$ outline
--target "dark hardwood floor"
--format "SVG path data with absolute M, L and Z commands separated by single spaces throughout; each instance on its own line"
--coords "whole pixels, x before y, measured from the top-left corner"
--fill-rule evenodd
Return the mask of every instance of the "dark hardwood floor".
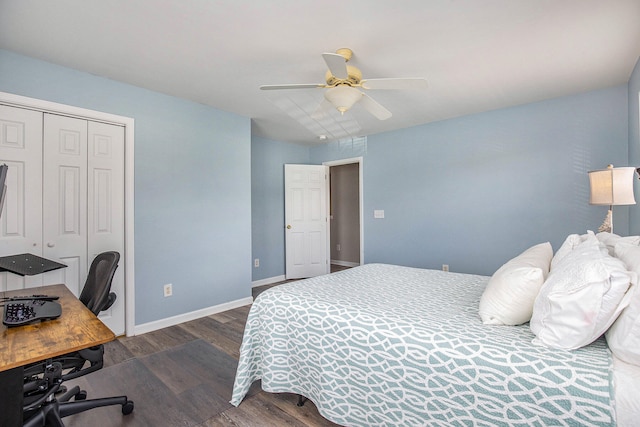
M 336 426 L 320 415 L 312 402 L 307 401 L 303 407 L 297 407 L 297 395 L 267 393 L 261 390 L 258 380 L 238 408 L 229 404 L 244 328 L 250 305 L 242 307 L 133 337 L 122 337 L 105 345 L 105 365 L 102 370 L 65 383 L 68 387 L 76 384 L 87 391 L 89 399 L 124 394 L 136 403 L 133 414 L 123 416 L 118 407 L 99 408 L 63 419 L 67 427 L 80 426 L 106 427 L 115 426 L 184 426 L 203 427 L 226 426 Z M 269 288 L 285 282 L 254 288 L 253 297 Z M 346 268 L 332 265 L 332 272 Z

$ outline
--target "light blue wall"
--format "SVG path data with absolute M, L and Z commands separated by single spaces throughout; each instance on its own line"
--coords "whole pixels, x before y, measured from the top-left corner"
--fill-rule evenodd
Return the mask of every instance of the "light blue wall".
M 629 165 L 632 166 L 640 167 L 640 107 L 639 103 L 640 89 L 640 58 L 636 64 L 629 81 L 628 86 L 628 106 L 629 128 L 628 134 L 629 138 Z M 635 235 L 640 234 L 640 207 L 638 204 L 630 208 L 630 234 Z M 635 181 L 635 197 L 637 202 L 640 203 L 640 182 Z
M 0 50 L 0 91 L 131 117 L 135 120 L 135 245 L 136 325 L 141 324 L 251 296 L 251 146 L 250 119 L 202 105 Z M 173 296 L 167 299 L 161 295 L 164 283 L 173 283 Z
M 442 264 L 449 264 L 452 271 L 491 275 L 501 264 L 533 244 L 549 240 L 556 250 L 567 235 L 598 228 L 606 213 L 606 207 L 589 206 L 587 170 L 606 167 L 609 163 L 623 167 L 628 161 L 627 85 L 614 88 L 505 109 L 369 136 L 365 145 L 354 145 L 351 150 L 342 142 L 311 148 L 311 163 L 363 155 L 364 217 L 364 258 L 366 263 L 381 262 L 440 269 Z M 616 207 L 614 211 L 615 232 L 628 234 L 628 207 Z M 373 209 L 384 209 L 385 219 L 373 219 Z
M 285 256 L 284 247 L 284 164 L 309 164 L 309 149 L 304 146 L 270 140 L 258 137 L 254 137 L 252 141 L 252 150 L 251 154 L 252 162 L 252 235 L 253 259 L 259 258 L 260 266 L 253 269 L 253 281 L 284 275 Z
M 251 142 L 249 119 L 197 104 L 0 50 L 0 90 L 130 117 L 136 120 L 136 215 L 136 325 L 249 296 L 249 281 L 284 275 L 284 240 L 283 163 L 320 163 L 324 161 L 363 156 L 365 223 L 365 262 L 387 262 L 435 268 L 446 262 L 455 271 L 490 274 L 504 261 L 531 244 L 549 239 L 556 249 L 566 234 L 598 228 L 607 208 L 589 206 L 586 170 L 613 165 L 640 164 L 640 148 L 627 142 L 638 141 L 637 93 L 640 88 L 640 72 L 637 65 L 629 85 L 460 118 L 372 136 L 363 140 L 326 144 L 310 148 L 258 138 Z M 615 208 L 615 230 L 621 234 L 640 229 L 640 221 L 629 218 L 625 207 Z M 161 298 L 162 283 L 174 283 L 174 297 Z M 372 209 L 385 209 L 385 220 L 373 220 Z M 260 268 L 251 268 L 253 258 L 260 258 Z

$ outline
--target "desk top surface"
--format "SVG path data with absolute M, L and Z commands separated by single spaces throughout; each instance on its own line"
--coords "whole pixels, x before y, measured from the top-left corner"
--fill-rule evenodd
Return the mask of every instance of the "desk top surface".
M 0 293 L 0 297 L 5 297 L 37 294 L 56 295 L 60 297 L 58 301 L 62 308 L 62 315 L 57 319 L 45 321 L 23 326 L 9 328 L 0 323 L 0 371 L 10 369 L 48 358 L 53 357 L 111 341 L 115 338 L 113 332 L 77 299 L 65 285 L 60 284 Z M 0 308 L 0 317 L 5 309 Z

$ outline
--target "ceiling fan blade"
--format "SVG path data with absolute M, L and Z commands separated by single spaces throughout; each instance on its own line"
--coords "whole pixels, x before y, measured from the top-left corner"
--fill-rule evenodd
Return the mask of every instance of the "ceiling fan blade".
M 327 85 L 319 83 L 314 84 L 295 84 L 273 85 L 264 85 L 260 86 L 260 90 L 271 90 L 292 89 L 296 89 L 319 88 L 323 88 Z
M 377 89 L 375 90 L 384 89 L 398 89 L 402 90 L 413 89 L 426 89 L 428 86 L 427 82 L 425 78 L 379 78 L 377 79 L 367 79 L 361 81 L 361 87 L 365 89 Z
M 363 93 L 360 101 L 359 102 L 367 111 L 380 120 L 385 120 L 391 117 L 392 113 L 380 104 L 367 95 Z
M 345 79 L 348 77 L 348 73 L 345 58 L 341 55 L 334 53 L 323 53 L 322 55 L 332 75 L 339 79 Z

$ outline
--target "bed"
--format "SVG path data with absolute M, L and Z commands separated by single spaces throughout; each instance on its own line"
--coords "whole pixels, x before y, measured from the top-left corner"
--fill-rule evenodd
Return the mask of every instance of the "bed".
M 490 277 L 380 264 L 368 264 L 333 274 L 280 285 L 264 292 L 254 302 L 247 320 L 231 402 L 239 406 L 253 382 L 260 379 L 264 391 L 296 393 L 313 401 L 322 415 L 335 423 L 348 426 L 487 425 L 529 426 L 533 425 L 588 426 L 616 426 L 616 407 L 615 386 L 612 355 L 603 336 L 587 346 L 570 351 L 554 349 L 533 343 L 534 336 L 528 324 L 507 327 L 483 324 L 478 315 L 478 305 Z

